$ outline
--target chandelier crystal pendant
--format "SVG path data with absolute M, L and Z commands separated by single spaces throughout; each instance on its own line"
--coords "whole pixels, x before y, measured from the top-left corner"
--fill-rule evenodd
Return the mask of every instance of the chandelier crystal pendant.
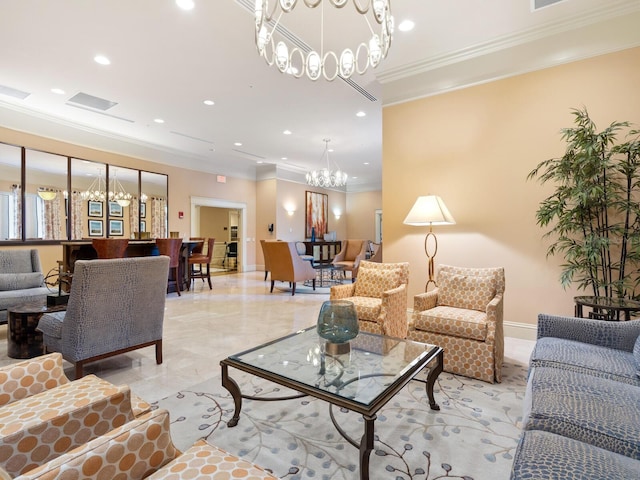
M 333 81 L 338 75 L 346 79 L 356 72 L 361 75 L 365 73 L 369 67 L 375 68 L 387 55 L 391 43 L 394 24 L 391 9 L 390 0 L 301 0 L 308 8 L 316 8 L 321 4 L 320 51 L 295 47 L 291 48 L 284 39 L 276 42 L 274 35 L 278 30 L 283 14 L 292 12 L 299 0 L 275 0 L 273 8 L 270 12 L 268 0 L 255 0 L 255 41 L 258 52 L 271 67 L 274 63 L 281 72 L 290 74 L 297 78 L 305 74 L 312 80 L 317 80 L 322 76 L 329 81 Z M 324 49 L 324 5 L 326 1 L 339 10 L 351 1 L 357 13 L 362 16 L 372 35 L 354 49 L 346 48 L 338 55 L 333 51 Z M 377 25 L 379 32 L 373 29 Z
M 124 188 L 120 182 L 117 178 L 117 172 L 114 168 L 114 176 L 113 180 L 114 184 L 114 191 L 109 191 L 109 197 L 110 201 L 116 201 L 120 206 L 125 207 L 129 206 L 131 202 L 132 196 L 131 194 L 126 192 Z
M 322 157 L 326 156 L 327 162 L 327 167 L 320 170 L 315 170 L 311 171 L 306 174 L 306 181 L 308 185 L 316 187 L 341 187 L 346 185 L 347 181 L 347 174 L 338 168 L 336 170 L 332 170 L 330 166 L 328 145 L 331 139 L 322 139 L 325 143 L 325 149 Z

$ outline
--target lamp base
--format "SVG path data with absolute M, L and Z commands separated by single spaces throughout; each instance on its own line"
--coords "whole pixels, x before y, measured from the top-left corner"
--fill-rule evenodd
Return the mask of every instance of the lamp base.
M 343 343 L 338 343 L 326 342 L 325 346 L 325 350 L 326 354 L 331 355 L 341 355 L 349 353 L 351 349 L 349 342 Z
M 69 298 L 69 294 L 67 293 L 63 293 L 59 295 L 47 295 L 47 306 L 49 307 L 63 305 L 67 305 Z

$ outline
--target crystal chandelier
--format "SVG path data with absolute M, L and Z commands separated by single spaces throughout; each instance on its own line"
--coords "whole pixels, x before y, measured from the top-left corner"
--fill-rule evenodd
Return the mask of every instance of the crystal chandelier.
M 327 159 L 327 167 L 320 170 L 315 170 L 311 171 L 306 174 L 306 181 L 308 185 L 316 187 L 341 187 L 346 185 L 347 179 L 347 174 L 339 169 L 335 170 L 331 170 L 329 160 L 329 152 L 328 145 L 331 139 L 322 139 L 325 143 L 325 149 L 323 154 Z
M 131 194 L 126 192 L 119 180 L 117 178 L 117 170 L 114 169 L 114 176 L 113 180 L 114 184 L 114 191 L 109 191 L 109 199 L 116 202 L 123 207 L 129 206 L 131 202 L 132 196 Z
M 98 201 L 104 201 L 106 198 L 106 184 L 104 179 L 102 175 L 102 170 L 98 168 L 98 175 L 91 184 L 87 190 L 81 192 L 81 197 L 83 200 Z
M 355 9 L 364 19 L 372 36 L 359 44 L 355 49 L 345 48 L 339 55 L 330 50 L 324 51 L 324 5 L 323 0 L 301 0 L 308 8 L 316 8 L 322 3 L 320 24 L 320 53 L 306 46 L 292 48 L 283 40 L 275 42 L 274 32 L 279 31 L 284 39 L 292 35 L 279 25 L 284 13 L 291 13 L 299 0 L 275 0 L 273 10 L 269 12 L 268 0 L 255 0 L 255 41 L 259 53 L 271 67 L 274 63 L 281 72 L 291 74 L 297 78 L 305 74 L 312 80 L 318 80 L 322 74 L 327 81 L 333 81 L 338 75 L 346 79 L 356 72 L 362 76 L 370 65 L 374 69 L 382 59 L 386 58 L 391 43 L 393 30 L 393 18 L 391 14 L 390 0 L 352 0 Z M 344 7 L 350 0 L 324 0 L 337 9 Z M 379 34 L 373 30 L 377 23 Z M 375 23 L 370 22 L 370 16 Z

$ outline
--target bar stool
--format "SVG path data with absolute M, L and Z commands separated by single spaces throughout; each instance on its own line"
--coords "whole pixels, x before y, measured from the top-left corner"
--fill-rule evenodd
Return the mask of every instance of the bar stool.
M 126 251 L 129 239 L 96 238 L 92 240 L 92 245 L 97 254 L 98 259 L 105 259 L 124 258 L 126 255 Z
M 191 285 L 192 279 L 202 278 L 203 283 L 206 277 L 211 291 L 212 285 L 210 275 L 210 265 L 214 248 L 215 238 L 209 238 L 207 242 L 207 250 L 206 254 L 195 254 L 190 256 L 188 260 L 189 266 L 189 286 Z M 194 268 L 196 264 L 199 265 L 199 271 Z
M 155 240 L 160 255 L 170 256 L 169 269 L 170 274 L 172 270 L 176 285 L 176 289 L 178 296 L 181 296 L 181 288 L 180 290 L 181 279 L 179 274 L 180 258 L 180 252 L 182 244 L 182 238 L 165 238 Z

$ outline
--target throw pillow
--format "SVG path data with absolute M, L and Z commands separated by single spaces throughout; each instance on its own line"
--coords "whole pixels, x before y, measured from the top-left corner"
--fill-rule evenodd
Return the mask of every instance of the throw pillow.
M 633 351 L 634 358 L 636 363 L 636 373 L 639 378 L 640 376 L 640 334 L 636 340 Z
M 440 271 L 438 277 L 438 305 L 448 306 L 485 312 L 488 304 L 493 298 L 496 292 L 497 283 L 494 276 L 479 276 L 455 274 L 445 271 Z
M 36 288 L 43 286 L 43 275 L 39 272 L 35 272 L 31 273 L 18 273 L 0 274 L 0 291 L 21 290 L 21 289 Z
M 401 272 L 399 269 L 364 269 L 360 268 L 357 279 L 355 283 L 355 296 L 363 296 L 375 298 L 381 298 L 383 293 L 399 286 L 400 282 Z

